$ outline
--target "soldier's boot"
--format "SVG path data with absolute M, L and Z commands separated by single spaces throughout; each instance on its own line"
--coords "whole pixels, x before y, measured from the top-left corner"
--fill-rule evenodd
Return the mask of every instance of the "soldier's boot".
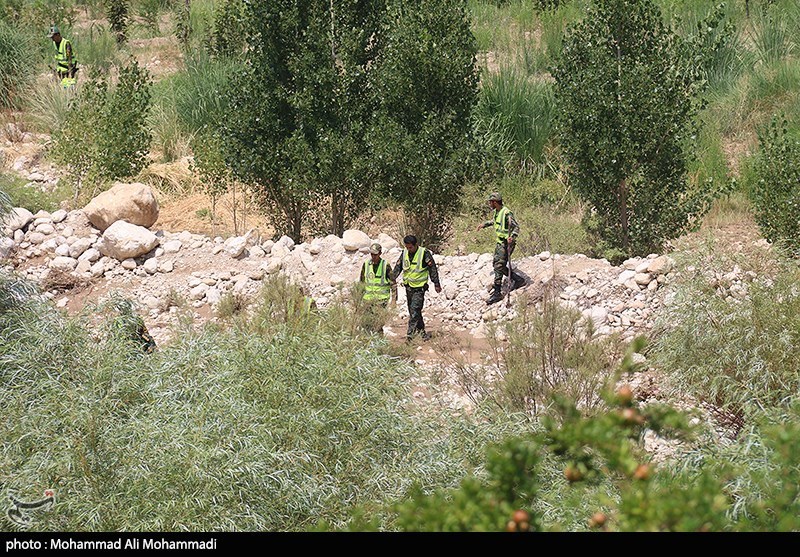
M 501 285 L 495 284 L 493 292 L 489 299 L 487 301 L 487 305 L 493 304 L 502 300 L 503 298 L 501 291 Z
M 512 276 L 512 283 L 509 290 L 513 291 L 525 285 L 525 279 L 521 276 L 514 273 Z

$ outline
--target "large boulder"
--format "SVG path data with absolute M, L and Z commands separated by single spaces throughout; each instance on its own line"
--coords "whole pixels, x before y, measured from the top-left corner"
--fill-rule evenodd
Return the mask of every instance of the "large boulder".
M 7 228 L 12 232 L 23 228 L 34 219 L 33 214 L 25 208 L 13 208 L 10 213 L 3 222 L 0 222 L 3 226 Z
M 342 244 L 347 251 L 357 251 L 369 247 L 372 242 L 369 236 L 365 233 L 356 229 L 351 229 L 346 231 L 345 231 L 342 237 Z
M 92 225 L 100 230 L 104 231 L 117 221 L 125 221 L 131 224 L 148 228 L 156 222 L 159 212 L 159 206 L 151 188 L 145 184 L 137 183 L 116 183 L 112 188 L 100 194 L 90 201 L 83 210 Z
M 156 248 L 159 243 L 158 237 L 144 227 L 118 220 L 106 229 L 98 248 L 102 254 L 120 261 L 141 256 Z

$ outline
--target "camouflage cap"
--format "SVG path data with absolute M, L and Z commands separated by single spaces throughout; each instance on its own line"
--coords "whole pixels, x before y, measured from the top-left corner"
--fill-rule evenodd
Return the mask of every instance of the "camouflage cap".
M 502 202 L 502 198 L 501 194 L 497 192 L 492 192 L 487 200 L 492 201 Z
M 376 243 L 372 243 L 369 250 L 371 254 L 381 254 L 382 252 L 382 247 L 380 243 L 374 242 Z
M 55 26 L 51 26 L 48 35 L 49 38 L 53 38 L 52 37 L 57 34 L 60 34 L 60 31 L 58 27 L 54 25 Z

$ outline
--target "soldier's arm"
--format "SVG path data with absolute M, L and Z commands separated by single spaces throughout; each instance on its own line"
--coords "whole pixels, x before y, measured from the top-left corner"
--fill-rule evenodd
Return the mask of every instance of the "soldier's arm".
M 398 260 L 391 273 L 391 279 L 395 281 L 402 271 L 402 267 L 403 257 L 402 252 Z
M 430 251 L 426 250 L 425 255 L 423 261 L 424 266 L 428 267 L 429 276 L 431 280 L 437 289 L 438 290 L 441 288 L 440 285 L 438 273 L 438 268 L 433 257 Z
M 520 233 L 520 228 L 512 212 L 509 212 L 507 216 L 508 221 L 509 236 L 515 240 Z

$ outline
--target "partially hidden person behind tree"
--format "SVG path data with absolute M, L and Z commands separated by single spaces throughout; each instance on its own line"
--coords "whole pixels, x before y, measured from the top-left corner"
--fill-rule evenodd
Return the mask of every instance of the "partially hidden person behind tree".
M 55 51 L 54 57 L 56 65 L 56 74 L 62 81 L 66 79 L 73 80 L 78 69 L 77 64 L 77 59 L 71 41 L 62 37 L 58 26 L 51 26 L 48 36 L 52 39 L 54 45 Z
M 503 277 L 509 274 L 509 259 L 515 248 L 520 229 L 511 211 L 503 205 L 503 201 L 500 193 L 492 192 L 488 199 L 489 206 L 494 210 L 492 219 L 477 226 L 476 231 L 493 226 L 496 236 L 496 243 L 493 260 L 494 275 L 493 292 L 487 302 L 487 306 L 502 300 L 501 292 Z M 510 278 L 511 283 L 509 287 L 512 291 L 524 285 L 526 280 L 512 270 Z
M 406 293 L 409 316 L 407 332 L 407 340 L 412 340 L 415 335 L 420 334 L 424 340 L 428 340 L 430 336 L 425 329 L 422 313 L 424 303 L 425 293 L 428 289 L 428 281 L 433 282 L 437 293 L 441 293 L 438 271 L 433 255 L 429 250 L 418 245 L 417 237 L 408 234 L 403 241 L 405 247 L 393 271 L 392 276 L 395 280 L 402 273 Z
M 156 347 L 156 343 L 148 331 L 142 318 L 135 311 L 131 302 L 126 299 L 117 299 L 113 304 L 119 315 L 115 319 L 112 325 L 112 329 L 114 333 L 122 338 L 132 342 L 139 347 L 145 353 L 152 353 Z
M 370 319 L 370 327 L 381 332 L 383 325 L 379 308 L 386 309 L 390 301 L 394 302 L 397 298 L 396 282 L 393 278 L 391 265 L 381 257 L 382 249 L 381 244 L 376 242 L 370 245 L 370 258 L 365 261 L 361 269 L 360 280 L 364 285 L 364 300 L 368 305 L 367 309 Z

